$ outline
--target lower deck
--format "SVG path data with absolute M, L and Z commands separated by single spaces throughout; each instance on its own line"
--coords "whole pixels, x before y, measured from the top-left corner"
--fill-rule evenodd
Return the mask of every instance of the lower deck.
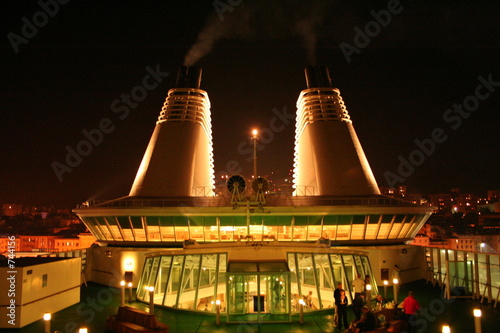
M 169 324 L 171 333 L 181 333 L 185 332 L 200 333 L 210 332 L 223 333 L 243 332 L 250 333 L 265 333 L 269 332 L 294 333 L 311 332 L 315 333 L 340 332 L 332 326 L 332 312 L 328 310 L 317 312 L 306 312 L 304 316 L 305 324 L 299 324 L 299 315 L 293 315 L 291 323 L 256 324 L 251 322 L 253 314 L 241 315 L 237 323 L 226 323 L 226 316 L 221 317 L 221 326 L 215 325 L 216 317 L 211 313 L 178 311 L 157 306 L 154 312 L 160 321 Z M 479 301 L 468 299 L 455 299 L 448 301 L 443 298 L 444 290 L 423 280 L 401 285 L 401 295 L 405 295 L 412 289 L 424 312 L 418 316 L 417 332 L 440 333 L 443 324 L 450 325 L 452 333 L 465 333 L 474 332 L 474 324 L 473 309 L 480 305 Z M 105 332 L 106 317 L 116 313 L 120 302 L 120 293 L 118 289 L 90 283 L 88 287 L 82 286 L 80 303 L 53 314 L 51 326 L 51 331 L 70 332 L 76 332 L 77 328 L 84 327 L 88 328 L 88 332 Z M 496 332 L 500 323 L 500 309 L 495 309 L 492 304 L 484 302 L 481 306 L 483 312 L 482 323 L 483 332 Z M 37 333 L 43 331 L 44 321 L 40 320 L 16 331 L 20 333 Z M 147 309 L 149 305 L 139 302 L 134 302 L 130 305 L 138 308 Z M 348 319 L 352 320 L 354 316 L 351 309 L 348 309 Z M 388 289 L 388 299 L 393 297 Z

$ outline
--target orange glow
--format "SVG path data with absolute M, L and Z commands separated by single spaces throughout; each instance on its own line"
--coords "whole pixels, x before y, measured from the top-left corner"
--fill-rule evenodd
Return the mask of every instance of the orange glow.
M 257 129 L 253 129 L 252 131 L 252 135 L 256 137 L 258 134 L 258 130 Z

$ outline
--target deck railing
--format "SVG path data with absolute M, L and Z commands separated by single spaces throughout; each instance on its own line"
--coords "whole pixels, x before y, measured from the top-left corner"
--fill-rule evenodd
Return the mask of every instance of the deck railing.
M 486 300 L 489 304 L 493 302 L 496 308 L 500 295 L 500 255 L 495 254 L 458 250 L 426 247 L 426 255 L 429 273 L 427 279 L 428 281 L 445 289 L 445 296 L 449 299 L 455 297 L 468 297 L 479 300 L 481 303 Z

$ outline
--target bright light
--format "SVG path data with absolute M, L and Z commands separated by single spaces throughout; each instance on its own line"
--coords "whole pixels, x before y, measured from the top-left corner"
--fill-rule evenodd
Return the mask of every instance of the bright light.
M 133 285 L 132 282 L 129 282 L 128 285 L 129 288 L 132 288 Z
M 397 278 L 394 278 L 393 281 L 394 284 L 398 284 L 399 282 Z
M 383 283 L 386 287 L 387 286 L 389 282 L 386 280 L 384 280 Z
M 136 265 L 136 261 L 134 257 L 130 255 L 127 255 L 126 257 L 122 259 L 122 269 L 125 271 L 134 271 Z
M 43 315 L 43 319 L 46 321 L 52 320 L 51 319 L 51 313 L 46 313 Z
M 299 299 L 299 304 L 301 305 L 305 305 L 305 303 L 303 299 Z
M 258 130 L 257 129 L 253 129 L 252 131 L 252 135 L 253 137 L 257 137 L 258 133 Z
M 447 325 L 443 325 L 442 328 L 442 333 L 451 333 L 451 330 L 449 326 Z
M 366 290 L 371 291 L 372 289 L 372 288 L 371 284 L 367 284 L 366 286 Z
M 80 328 L 79 331 L 79 333 L 87 333 L 88 331 L 88 329 L 86 328 Z
M 154 286 L 151 286 L 147 289 L 151 292 L 154 292 Z
M 120 283 L 120 284 L 123 288 L 126 284 L 126 283 L 123 279 Z
M 220 305 L 221 303 L 221 301 L 220 300 L 216 300 L 215 303 L 216 305 Z
M 482 312 L 481 309 L 474 309 L 473 311 L 474 317 L 480 317 L 482 316 Z
M 480 247 L 483 248 L 484 248 L 486 244 L 484 243 L 480 243 Z

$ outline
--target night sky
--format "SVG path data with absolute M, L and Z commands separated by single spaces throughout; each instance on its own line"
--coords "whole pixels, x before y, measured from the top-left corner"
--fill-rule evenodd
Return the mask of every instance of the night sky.
M 485 193 L 488 189 L 500 189 L 499 175 L 500 35 L 500 4 L 496 1 L 400 1 L 335 1 L 116 1 L 91 1 L 73 0 L 50 9 L 53 17 L 43 14 L 41 5 L 34 1 L 5 0 L 2 5 L 0 153 L 0 203 L 17 203 L 71 208 L 88 199 L 111 199 L 128 194 L 168 90 L 174 86 L 178 68 L 201 32 L 205 42 L 213 42 L 213 48 L 194 63 L 203 67 L 202 89 L 208 92 L 211 102 L 215 165 L 215 172 L 227 170 L 228 160 L 238 161 L 244 175 L 250 176 L 252 165 L 238 147 L 248 141 L 252 127 L 268 128 L 276 111 L 293 115 L 300 91 L 306 89 L 303 68 L 312 63 L 330 66 L 334 86 L 339 88 L 379 186 L 387 186 L 387 171 L 398 175 L 399 158 L 417 157 L 415 140 L 428 141 L 435 129 L 442 129 L 441 141 L 402 182 L 412 193 L 436 193 L 459 187 L 464 192 Z M 259 153 L 259 173 L 285 176 L 292 167 L 295 124 L 293 118 Z M 112 103 L 142 85 L 149 68 L 151 72 L 159 68 L 158 85 L 125 113 L 116 112 Z M 66 163 L 67 147 L 74 149 L 86 138 L 83 132 L 95 129 L 108 118 L 107 131 L 89 153 L 70 167 Z M 54 161 L 72 170 L 58 176 L 53 169 Z M 452 110 L 465 102 L 472 113 L 462 107 L 462 116 Z M 374 19 L 381 10 L 390 15 L 381 15 L 385 28 Z M 365 39 L 358 36 L 367 29 L 371 29 Z M 27 26 L 39 22 L 35 32 Z M 481 82 L 490 80 L 489 89 Z

